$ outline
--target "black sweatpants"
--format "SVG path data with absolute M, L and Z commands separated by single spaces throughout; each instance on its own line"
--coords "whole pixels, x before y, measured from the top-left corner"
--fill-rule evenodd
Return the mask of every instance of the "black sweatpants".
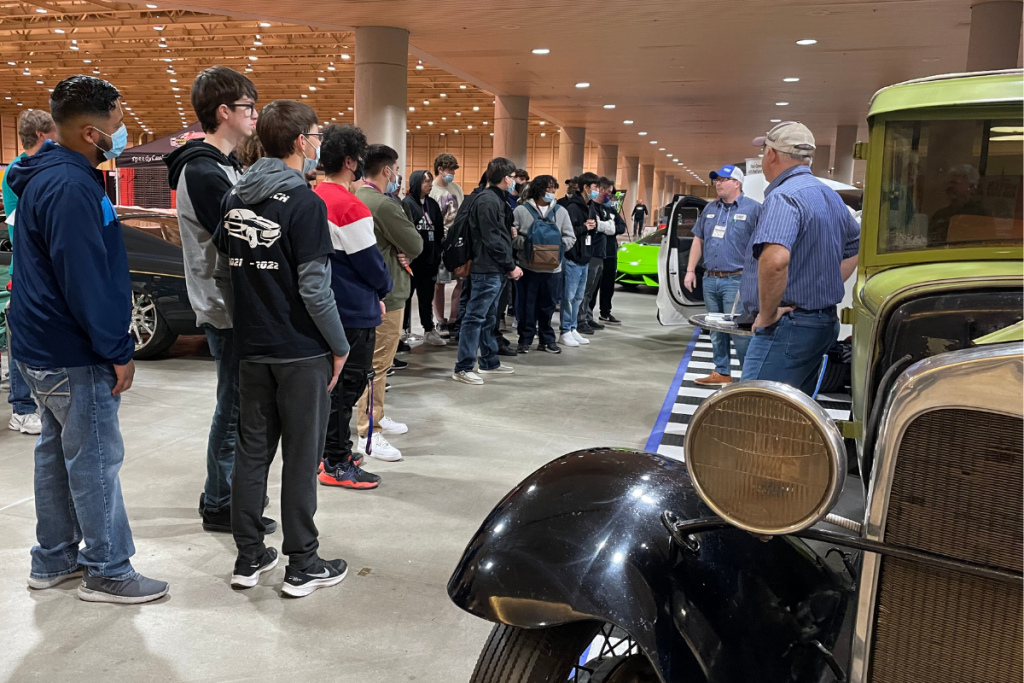
M 240 560 L 256 562 L 265 550 L 264 540 L 265 528 L 261 521 L 269 471 L 280 441 L 282 449 L 282 483 L 280 512 L 283 535 L 282 553 L 289 557 L 290 565 L 301 571 L 309 568 L 317 557 L 318 532 L 313 519 L 317 506 L 317 468 L 323 451 L 330 406 L 330 398 L 327 388 L 332 376 L 332 362 L 329 355 L 282 364 L 270 364 L 241 360 L 240 365 L 238 434 L 232 483 L 231 525 Z
M 417 296 L 417 305 L 420 321 L 425 333 L 435 329 L 433 318 L 433 308 L 432 304 L 437 273 L 437 267 L 434 267 L 432 273 L 429 266 L 422 270 L 413 269 L 412 278 L 412 288 L 409 298 L 406 303 L 403 324 L 403 329 L 411 331 L 412 314 L 411 309 L 413 294 Z
M 353 453 L 353 444 L 350 425 L 353 409 L 375 374 L 372 365 L 376 336 L 376 328 L 346 328 L 345 332 L 350 348 L 350 352 L 338 382 L 331 394 L 330 415 L 327 428 L 323 457 L 328 468 L 332 468 L 351 460 Z
M 551 321 L 555 308 L 555 302 L 553 286 L 559 274 L 547 272 L 537 272 L 524 269 L 522 278 L 515 282 L 516 298 L 516 315 L 518 323 L 519 344 L 530 346 L 538 332 L 541 344 L 548 345 L 556 342 L 556 334 L 552 326 Z
M 582 324 L 588 321 L 592 321 L 594 317 L 593 313 L 603 273 L 605 260 L 600 257 L 592 257 L 589 266 L 585 293 L 577 318 L 578 324 Z
M 600 301 L 600 314 L 606 316 L 610 315 L 612 308 L 612 299 L 615 289 L 615 282 L 617 275 L 617 256 L 604 258 L 604 266 L 599 289 Z

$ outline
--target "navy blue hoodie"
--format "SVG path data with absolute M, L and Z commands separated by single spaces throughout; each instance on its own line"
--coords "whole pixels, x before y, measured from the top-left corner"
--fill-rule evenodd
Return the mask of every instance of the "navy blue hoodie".
M 20 198 L 14 227 L 17 267 L 14 272 L 10 317 L 16 334 L 12 335 L 12 356 L 31 367 L 49 368 L 85 366 L 106 363 L 127 364 L 133 356 L 134 345 L 129 333 L 132 310 L 132 291 L 122 231 L 112 205 L 103 190 L 103 172 L 93 168 L 84 156 L 47 141 L 36 155 L 25 158 L 11 170 L 9 185 Z

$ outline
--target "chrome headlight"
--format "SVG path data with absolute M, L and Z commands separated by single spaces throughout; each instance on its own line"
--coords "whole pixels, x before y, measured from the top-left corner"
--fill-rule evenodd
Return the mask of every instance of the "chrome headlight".
M 688 426 L 685 442 L 685 461 L 696 491 L 712 510 L 731 524 L 754 533 L 771 535 L 795 532 L 809 527 L 824 517 L 839 499 L 846 470 L 846 454 L 843 439 L 832 419 L 820 405 L 798 390 L 778 382 L 746 381 L 728 387 L 710 396 L 695 412 Z

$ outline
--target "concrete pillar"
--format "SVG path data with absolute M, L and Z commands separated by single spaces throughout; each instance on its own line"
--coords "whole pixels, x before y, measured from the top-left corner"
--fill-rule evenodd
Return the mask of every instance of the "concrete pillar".
M 407 92 L 409 32 L 404 29 L 381 26 L 369 26 L 356 28 L 354 106 L 355 124 L 361 128 L 370 144 L 385 144 L 395 149 L 399 155 L 399 167 L 404 169 L 407 163 L 406 150 L 408 97 Z M 328 117 L 328 112 L 318 112 L 323 119 Z
M 596 172 L 598 176 L 609 178 L 614 181 L 617 172 L 618 150 L 618 145 L 602 145 L 598 145 L 598 151 L 597 168 Z
M 563 127 L 560 134 L 559 151 L 558 178 L 559 182 L 578 176 L 583 172 L 585 137 L 585 127 Z
M 649 210 L 648 221 L 654 221 L 657 217 L 657 207 L 654 203 L 654 168 L 653 164 L 642 164 L 639 168 L 639 179 L 638 196 L 642 197 Z
M 496 96 L 495 102 L 493 153 L 494 157 L 506 157 L 515 163 L 517 167 L 525 169 L 527 160 L 529 98 L 524 96 Z
M 841 125 L 837 127 L 835 145 L 835 159 L 833 163 L 833 180 L 852 185 L 854 168 L 853 147 L 857 141 L 858 129 L 857 125 Z
M 665 191 L 663 201 L 663 205 L 667 205 L 670 204 L 675 193 L 676 183 L 675 177 L 671 174 L 665 174 Z
M 831 162 L 831 145 L 817 145 L 812 164 L 813 175 L 820 177 L 825 178 L 830 178 Z
M 974 0 L 971 5 L 971 20 L 968 51 L 966 66 L 967 71 L 985 71 L 1017 68 L 1021 42 L 1022 12 L 1024 5 L 1020 0 Z
M 625 187 L 619 189 L 625 189 L 627 193 L 623 208 L 623 214 L 631 228 L 632 219 L 631 218 L 632 210 L 638 202 L 639 192 L 639 157 L 624 157 Z
M 661 208 L 665 204 L 664 200 L 665 184 L 665 172 L 661 170 L 655 170 L 653 184 L 653 202 L 650 208 L 655 221 L 657 219 Z

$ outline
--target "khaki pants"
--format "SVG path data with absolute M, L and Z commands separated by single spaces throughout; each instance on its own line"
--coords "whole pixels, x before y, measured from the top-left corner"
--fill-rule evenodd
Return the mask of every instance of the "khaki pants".
M 404 307 L 386 312 L 381 323 L 376 329 L 376 339 L 372 363 L 375 374 L 373 382 L 373 411 L 374 431 L 381 431 L 380 422 L 384 415 L 385 388 L 387 371 L 391 366 L 399 344 L 404 311 Z M 366 437 L 369 424 L 367 413 L 367 403 L 369 399 L 369 387 L 359 399 L 357 423 L 359 436 Z

